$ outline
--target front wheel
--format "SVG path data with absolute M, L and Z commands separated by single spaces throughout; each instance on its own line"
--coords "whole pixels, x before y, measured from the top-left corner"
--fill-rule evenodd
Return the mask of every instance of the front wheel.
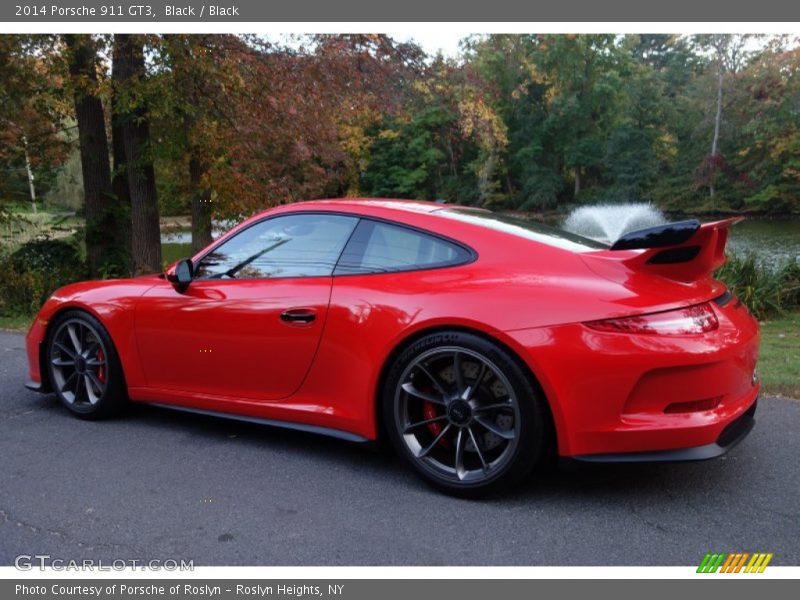
M 123 408 L 127 400 L 124 378 L 116 350 L 110 337 L 100 322 L 94 317 L 82 311 L 72 310 L 63 314 L 53 323 L 47 344 L 47 363 L 52 388 L 63 405 L 78 417 L 93 419 L 109 416 L 118 412 Z
M 407 347 L 396 360 L 387 376 L 383 399 L 384 418 L 390 438 L 397 452 L 427 481 L 443 491 L 460 496 L 479 496 L 518 483 L 532 471 L 542 455 L 545 445 L 545 414 L 544 401 L 515 357 L 500 345 L 473 334 L 453 331 L 426 335 Z

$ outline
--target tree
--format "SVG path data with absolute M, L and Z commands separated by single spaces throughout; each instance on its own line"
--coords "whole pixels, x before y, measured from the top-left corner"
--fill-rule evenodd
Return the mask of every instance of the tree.
M 127 170 L 123 125 L 125 116 L 121 106 L 120 91 L 117 85 L 113 85 L 111 92 L 111 132 L 113 163 L 112 180 L 112 190 L 116 200 L 116 209 L 122 223 L 121 232 L 124 237 L 124 246 L 126 251 L 124 268 L 128 273 L 133 271 L 132 256 L 131 203 Z M 116 49 L 112 53 L 112 73 L 117 73 L 121 70 L 120 59 L 120 54 Z
M 66 34 L 64 38 L 67 52 L 67 60 L 78 128 L 85 204 L 87 261 L 90 275 L 94 277 L 113 274 L 122 274 L 120 265 L 125 263 L 124 257 L 127 253 L 125 247 L 124 222 L 116 209 L 112 186 L 108 144 L 105 122 L 105 114 L 99 91 L 97 46 L 95 40 L 89 35 Z
M 59 168 L 66 159 L 68 147 L 64 136 L 65 126 L 57 96 L 54 89 L 52 73 L 41 56 L 41 50 L 49 47 L 53 40 L 48 36 L 23 36 L 9 35 L 0 37 L 0 171 L 3 175 L 0 179 L 0 199 L 11 198 L 17 201 L 28 199 L 35 212 L 38 201 L 49 189 Z
M 745 49 L 746 43 L 750 36 L 722 34 L 696 36 L 696 42 L 701 49 L 713 51 L 716 70 L 716 92 L 714 126 L 710 152 L 703 170 L 707 173 L 710 198 L 715 196 L 715 176 L 722 168 L 724 159 L 720 151 L 720 136 L 723 117 L 723 92 L 726 74 L 735 75 L 743 65 L 748 55 Z
M 136 274 L 162 271 L 159 213 L 154 170 L 152 161 L 149 119 L 146 95 L 144 87 L 146 77 L 143 40 L 139 35 L 117 34 L 114 39 L 114 65 L 117 69 L 113 74 L 117 93 L 115 122 L 121 130 L 131 211 L 132 255 L 133 270 Z

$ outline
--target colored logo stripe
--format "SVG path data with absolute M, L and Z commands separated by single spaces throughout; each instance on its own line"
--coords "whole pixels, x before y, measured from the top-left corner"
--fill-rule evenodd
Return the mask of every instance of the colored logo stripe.
M 767 554 L 761 553 L 759 554 L 754 554 L 744 571 L 746 573 L 763 573 L 766 567 L 774 554 Z
M 724 554 L 708 553 L 705 556 L 697 570 L 698 573 L 715 573 L 727 556 Z
M 773 556 L 772 553 L 733 553 L 728 554 L 724 553 L 707 553 L 698 567 L 696 572 L 701 573 L 737 573 L 741 572 L 748 573 L 763 573 Z

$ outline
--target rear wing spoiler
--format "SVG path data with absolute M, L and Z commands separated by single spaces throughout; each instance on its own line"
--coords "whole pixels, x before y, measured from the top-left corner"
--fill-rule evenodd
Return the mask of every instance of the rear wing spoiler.
M 621 258 L 626 266 L 637 271 L 644 271 L 681 281 L 695 281 L 709 276 L 718 268 L 725 263 L 725 248 L 730 227 L 743 220 L 743 217 L 734 217 L 701 225 L 697 220 L 682 221 L 635 231 L 624 235 L 611 246 L 610 252 L 638 250 L 644 250 Z

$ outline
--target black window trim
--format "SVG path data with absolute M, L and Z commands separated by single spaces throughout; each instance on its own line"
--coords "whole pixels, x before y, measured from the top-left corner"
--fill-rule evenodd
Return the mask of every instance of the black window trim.
M 339 216 L 355 218 L 356 222 L 341 251 L 335 262 L 330 275 L 268 277 L 252 278 L 246 281 L 266 281 L 282 279 L 306 279 L 328 277 L 341 277 L 387 275 L 398 273 L 444 269 L 471 264 L 477 260 L 478 254 L 473 248 L 459 241 L 441 234 L 426 229 L 385 218 L 365 215 L 351 212 L 316 210 L 309 211 L 303 210 L 295 210 L 267 216 L 251 223 L 236 233 L 238 235 L 255 226 L 270 220 L 286 216 L 314 215 Z M 340 262 L 362 220 L 368 220 L 398 227 L 450 243 L 464 250 L 468 256 L 467 260 L 424 266 L 416 266 L 404 269 L 396 269 L 381 271 L 354 273 L 335 273 Z M 198 258 L 193 260 L 193 271 L 196 272 L 198 265 L 203 259 L 226 241 L 221 238 L 214 243 Z M 243 281 L 235 279 L 226 280 L 199 279 L 195 281 Z

